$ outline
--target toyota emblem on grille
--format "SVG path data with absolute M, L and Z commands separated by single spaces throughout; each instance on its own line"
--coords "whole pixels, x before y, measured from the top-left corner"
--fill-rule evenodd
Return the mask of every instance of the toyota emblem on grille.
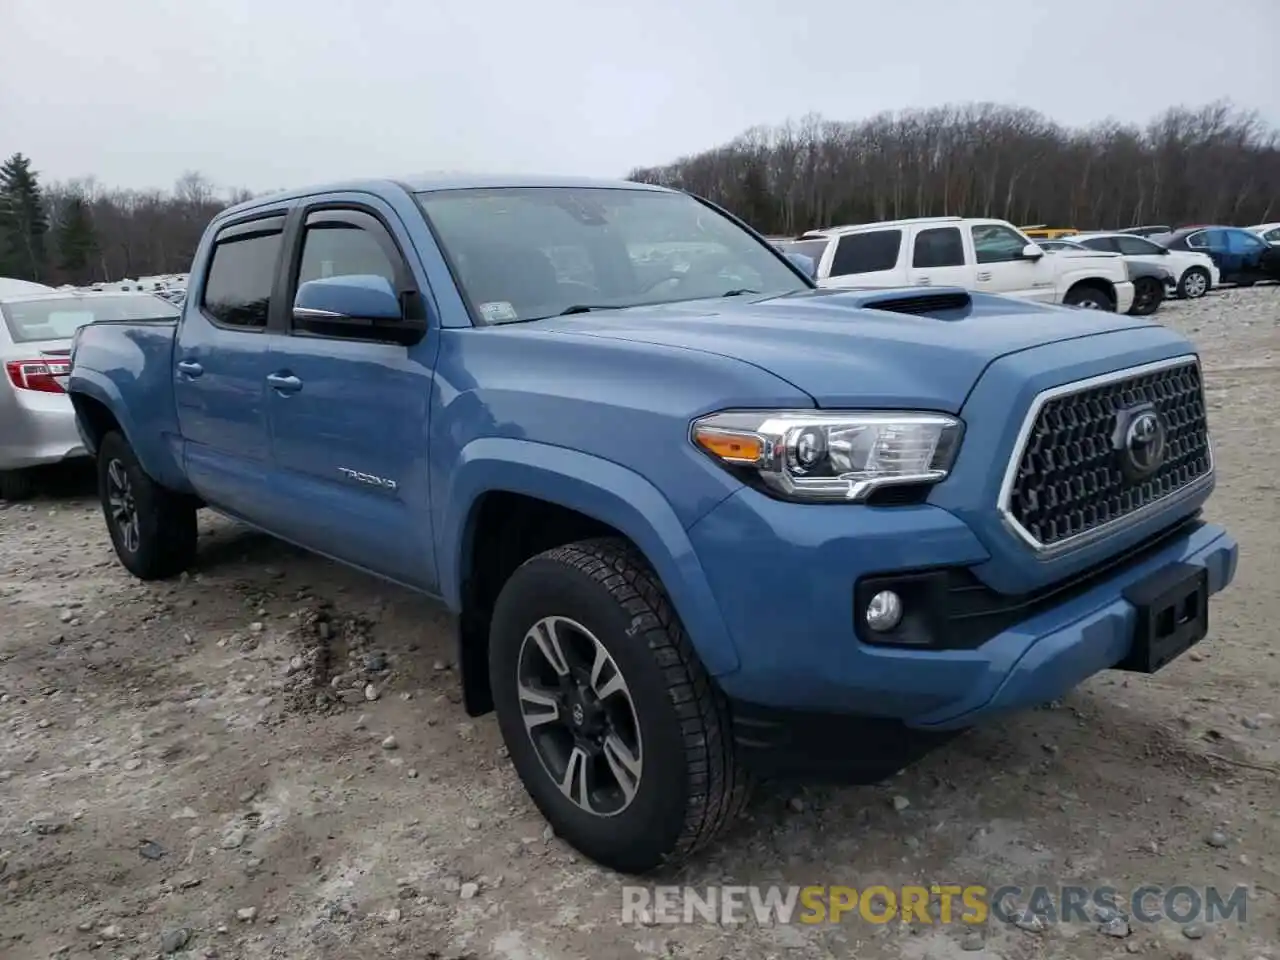
M 1145 404 L 1119 412 L 1114 437 L 1123 472 L 1133 479 L 1145 478 L 1156 472 L 1164 463 L 1167 446 L 1167 432 L 1164 419 L 1154 405 Z

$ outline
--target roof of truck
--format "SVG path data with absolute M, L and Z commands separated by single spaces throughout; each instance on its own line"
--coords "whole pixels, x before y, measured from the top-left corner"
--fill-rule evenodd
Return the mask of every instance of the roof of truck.
M 446 173 L 377 179 L 354 180 L 314 185 L 253 198 L 223 211 L 223 216 L 266 205 L 319 194 L 346 192 L 380 192 L 397 188 L 416 193 L 437 190 L 459 190 L 464 189 L 549 187 L 626 189 L 670 192 L 667 187 L 625 180 L 556 176 Z

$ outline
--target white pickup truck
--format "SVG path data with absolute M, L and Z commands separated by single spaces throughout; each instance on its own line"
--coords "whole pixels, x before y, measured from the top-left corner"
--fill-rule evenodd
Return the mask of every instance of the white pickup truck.
M 914 286 L 956 286 L 976 291 L 1086 308 L 1127 313 L 1135 295 L 1124 260 L 1114 255 L 1066 252 L 1051 257 L 1007 221 L 956 217 L 932 217 L 836 227 L 808 232 L 795 240 L 777 244 L 784 252 L 801 254 L 815 261 L 814 278 L 821 287 L 848 288 Z

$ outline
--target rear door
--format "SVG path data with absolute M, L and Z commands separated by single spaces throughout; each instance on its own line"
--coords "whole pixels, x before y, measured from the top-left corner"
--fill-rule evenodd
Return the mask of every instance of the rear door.
M 972 253 L 966 251 L 963 234 L 959 226 L 933 226 L 915 228 L 913 237 L 907 279 L 910 284 L 918 286 L 957 286 L 972 290 L 975 286 L 976 280 Z
M 214 507 L 270 529 L 270 511 L 267 500 L 271 455 L 265 406 L 265 377 L 268 363 L 269 317 L 276 304 L 273 290 L 282 253 L 284 214 L 279 211 L 223 227 L 213 239 L 208 268 L 193 287 L 179 327 L 173 361 L 176 405 L 187 474 L 194 489 Z
M 975 289 L 981 292 L 1006 295 L 1048 303 L 1055 301 L 1054 270 L 1052 258 L 1045 256 L 1030 260 L 1022 255 L 1029 240 L 1006 224 L 993 222 L 976 222 L 965 226 L 969 232 L 976 265 Z
M 898 227 L 840 235 L 823 255 L 820 286 L 838 288 L 869 288 L 903 286 L 908 282 L 903 253 L 903 230 Z
M 434 352 L 439 337 L 430 337 L 412 347 L 363 338 L 365 331 L 313 333 L 304 319 L 287 318 L 287 334 L 273 342 L 268 369 L 267 399 L 276 467 L 275 494 L 280 506 L 275 526 L 292 541 L 426 591 L 436 588 L 427 464 L 429 405 Z M 425 279 L 417 280 L 404 251 L 413 249 L 397 213 L 380 201 L 367 198 L 360 201 L 315 204 L 298 210 L 290 230 L 292 259 L 288 274 L 288 301 L 292 304 L 299 283 L 349 275 L 383 276 L 399 291 L 411 290 L 424 305 Z

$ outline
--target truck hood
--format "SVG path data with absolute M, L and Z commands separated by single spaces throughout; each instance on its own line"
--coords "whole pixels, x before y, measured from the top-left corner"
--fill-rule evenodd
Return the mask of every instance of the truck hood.
M 564 335 L 597 337 L 699 351 L 737 359 L 764 369 L 810 395 L 819 407 L 912 408 L 956 413 L 987 366 L 1000 357 L 1037 346 L 1123 330 L 1152 328 L 1152 322 L 1113 313 L 1050 306 L 953 289 L 933 288 L 925 295 L 918 287 L 894 290 L 817 290 L 763 300 L 715 299 L 618 310 L 606 310 L 536 321 L 537 329 Z M 905 298 L 928 314 L 891 312 L 883 307 Z

